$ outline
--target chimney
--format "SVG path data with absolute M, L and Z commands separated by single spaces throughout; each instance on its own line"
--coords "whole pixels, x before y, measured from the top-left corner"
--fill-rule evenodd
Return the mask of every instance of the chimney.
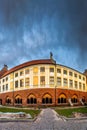
M 2 76 L 4 74 L 8 71 L 8 66 L 4 64 L 4 65 L 0 72 L 0 76 Z

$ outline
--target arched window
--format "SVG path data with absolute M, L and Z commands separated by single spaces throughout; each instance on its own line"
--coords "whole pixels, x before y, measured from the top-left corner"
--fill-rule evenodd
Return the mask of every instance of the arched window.
M 66 103 L 66 96 L 63 94 L 61 94 L 58 99 L 58 104 L 65 103 Z
M 8 96 L 6 99 L 6 104 L 11 104 L 11 100 Z
M 21 96 L 17 95 L 15 98 L 15 104 L 22 104 L 22 100 Z
M 37 100 L 35 96 L 32 94 L 30 94 L 27 99 L 27 104 L 37 104 Z
M 52 104 L 52 99 L 51 95 L 47 94 L 45 94 L 42 99 L 42 104 Z
M 78 99 L 76 95 L 73 95 L 71 99 L 72 103 L 77 103 L 78 102 L 77 98 Z

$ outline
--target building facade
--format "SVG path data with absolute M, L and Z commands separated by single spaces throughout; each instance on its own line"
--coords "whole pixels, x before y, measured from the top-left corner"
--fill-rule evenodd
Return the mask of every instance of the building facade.
M 87 100 L 87 81 L 86 70 L 84 74 L 77 71 L 71 68 L 61 65 L 57 64 L 52 58 L 52 56 L 51 55 L 50 59 L 46 59 L 30 61 L 23 64 L 17 66 L 9 70 L 8 70 L 6 64 L 0 72 L 0 104 L 4 105 L 17 106 L 52 106 L 69 105 L 73 106 L 78 105 L 84 105 L 84 104 Z

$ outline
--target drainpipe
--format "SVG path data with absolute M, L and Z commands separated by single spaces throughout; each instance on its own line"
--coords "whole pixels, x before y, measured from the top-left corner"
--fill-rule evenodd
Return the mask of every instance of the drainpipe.
M 13 73 L 13 107 L 14 105 L 14 71 Z
M 57 80 L 56 69 L 56 63 L 55 66 L 55 107 L 56 105 L 56 90 Z

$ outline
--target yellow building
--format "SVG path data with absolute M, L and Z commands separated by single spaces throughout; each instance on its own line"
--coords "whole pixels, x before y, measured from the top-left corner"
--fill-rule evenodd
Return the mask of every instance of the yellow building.
M 64 105 L 84 105 L 84 104 L 87 100 L 87 92 L 86 75 L 87 73 L 85 72 L 84 74 L 77 71 L 71 68 L 61 65 L 57 64 L 53 59 L 51 54 L 50 59 L 35 60 L 24 63 L 13 68 L 9 70 L 8 70 L 6 65 L 4 65 L 4 67 L 0 72 L 0 104 L 5 105 L 12 105 L 19 106 L 17 105 L 28 106 L 35 106 L 42 105 L 40 106 L 47 105 L 51 106 Z

